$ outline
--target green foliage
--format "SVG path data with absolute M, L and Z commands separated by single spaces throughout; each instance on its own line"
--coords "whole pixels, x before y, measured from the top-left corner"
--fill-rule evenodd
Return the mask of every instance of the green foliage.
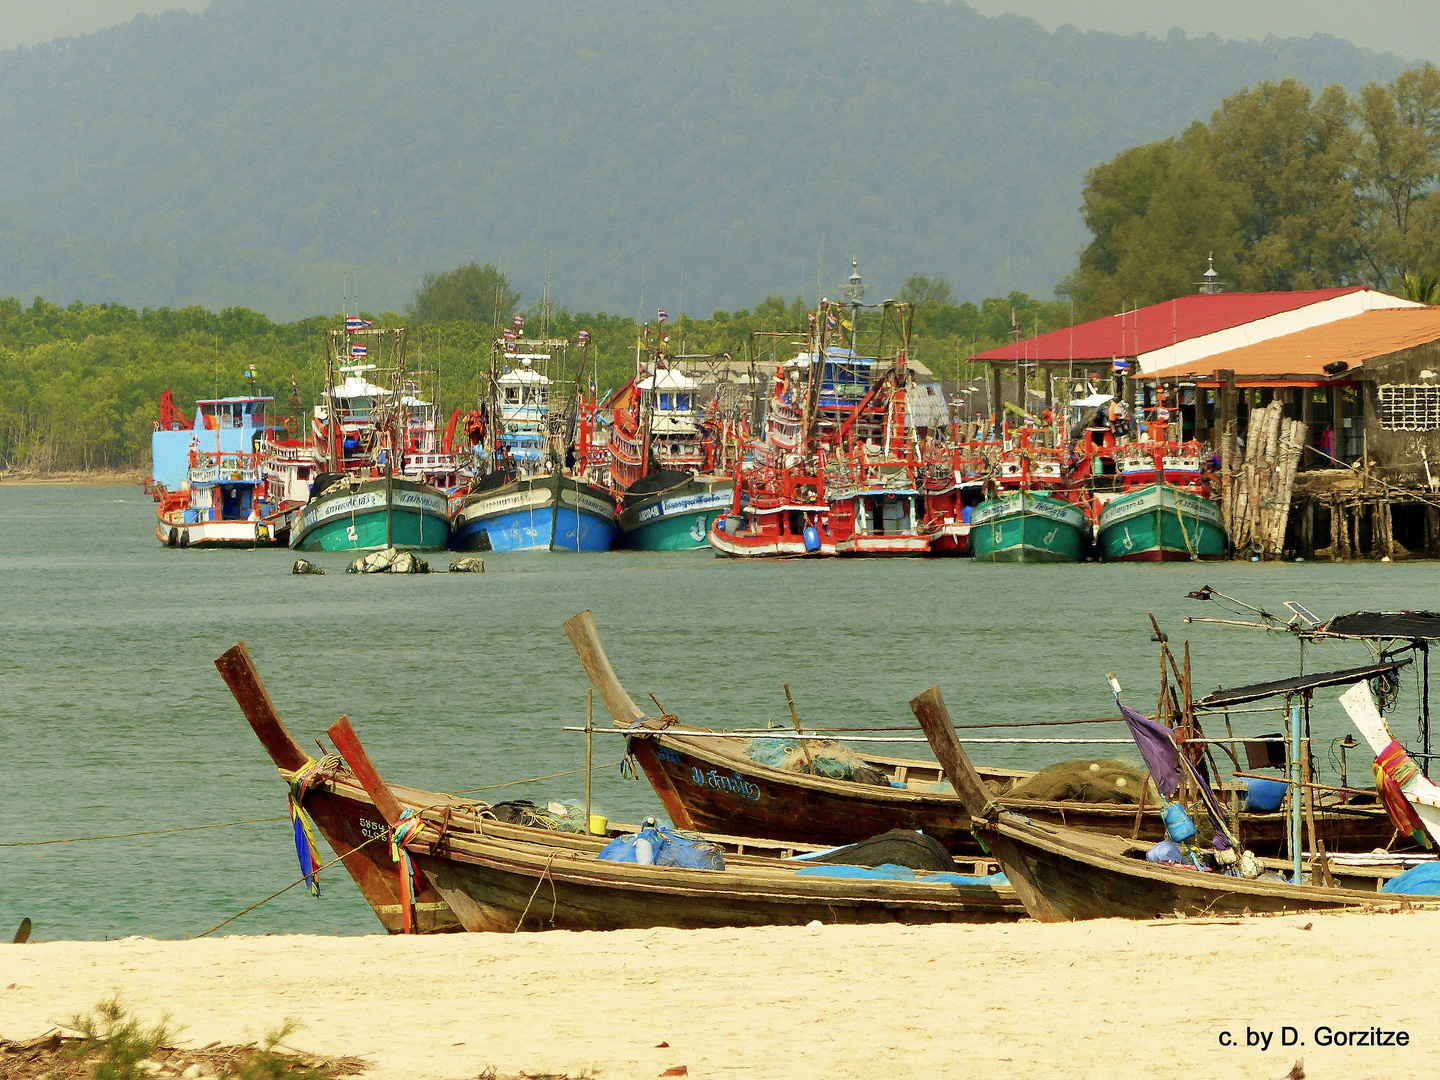
M 566 307 L 635 314 L 643 286 L 647 309 L 734 310 L 761 292 L 813 287 L 818 243 L 826 244 L 824 292 L 835 295 L 855 253 L 868 283 L 890 296 L 913 268 L 945 277 L 962 300 L 1020 287 L 1036 294 L 1068 269 L 1085 236 L 1075 213 L 1085 167 L 1130 146 L 1179 132 L 1237 88 L 1292 75 L 1309 87 L 1391 80 L 1404 65 L 1329 37 L 1248 42 L 1053 31 L 1014 16 L 984 17 L 965 4 L 893 0 L 732 0 L 482 3 L 465 0 L 216 0 L 79 37 L 0 55 L 0 293 L 220 308 L 239 303 L 285 318 L 340 308 L 347 294 L 368 309 L 403 306 L 423 272 L 488 254 L 527 298 L 541 294 L 547 268 Z
M 77 1015 L 71 1019 L 69 1026 L 81 1034 L 82 1039 L 73 1052 L 75 1057 L 93 1061 L 91 1075 L 96 1080 L 145 1080 L 149 1074 L 142 1065 L 156 1050 L 173 1040 L 177 1033 L 166 1015 L 152 1027 L 146 1028 L 132 1015 L 128 1013 L 117 996 L 100 1002 L 90 1015 Z
M 276 1053 L 276 1048 L 300 1027 L 299 1022 L 288 1018 L 279 1028 L 268 1033 L 260 1046 L 256 1047 L 242 1060 L 221 1074 L 224 1080 L 281 1080 L 286 1077 L 295 1080 L 329 1080 L 336 1075 L 335 1069 L 324 1067 L 313 1067 L 286 1056 Z
M 1432 270 L 1421 272 L 1408 272 L 1404 274 L 1399 294 L 1406 299 L 1432 306 L 1440 305 L 1440 272 Z
M 198 307 L 136 311 L 116 304 L 60 307 L 37 298 L 29 307 L 12 298 L 0 300 L 0 469 L 19 467 L 32 472 L 149 468 L 150 437 L 161 393 L 170 389 L 179 408 L 190 416 L 196 399 L 248 392 L 243 373 L 255 363 L 259 390 L 287 403 L 292 379 L 304 406 L 314 402 L 324 383 L 323 331 L 343 324 L 341 315 L 278 323 L 247 309 L 229 308 L 214 314 Z M 972 374 L 963 357 L 1011 340 L 1015 329 L 1026 336 L 1068 324 L 1068 305 L 1037 300 L 1019 292 L 977 304 L 947 302 L 944 280 L 928 285 L 930 298 L 917 303 L 911 355 L 944 379 Z M 494 323 L 483 317 L 422 323 L 409 329 L 407 368 L 421 375 L 427 393 L 438 384 L 442 411 L 473 407 L 491 363 Z M 810 312 L 803 298 L 774 294 L 749 309 L 716 312 L 703 321 L 682 313 L 663 327 L 671 354 L 728 354 L 741 371 L 750 364 L 752 332 L 804 333 Z M 527 321 L 527 333 L 576 339 L 581 328 L 591 333 L 591 347 L 570 349 L 572 370 L 583 363 L 582 379 L 593 375 L 600 393 L 620 387 L 633 375 L 640 330 L 632 317 L 548 307 Z M 764 341 L 754 359 L 759 371 L 768 372 L 772 342 Z M 377 326 L 405 324 L 393 311 L 368 314 Z
M 406 312 L 414 323 L 469 321 L 491 326 L 509 319 L 522 294 L 512 288 L 507 277 L 490 262 L 481 267 L 473 261 L 454 270 L 425 275 Z
M 952 307 L 955 303 L 955 298 L 949 282 L 943 277 L 932 280 L 927 276 L 919 274 L 911 274 L 905 281 L 900 291 L 899 299 L 919 304 L 931 302 Z
M 1130 148 L 1087 173 L 1082 214 L 1092 236 L 1075 271 L 1059 285 L 1085 319 L 1191 292 L 1210 255 L 1227 286 L 1241 290 L 1304 289 L 1359 283 L 1398 288 L 1406 273 L 1440 259 L 1440 72 L 1426 63 L 1384 85 L 1369 83 L 1353 99 L 1337 84 L 1315 95 L 1295 78 L 1263 83 L 1227 97 L 1208 123 L 1194 123 L 1179 137 Z

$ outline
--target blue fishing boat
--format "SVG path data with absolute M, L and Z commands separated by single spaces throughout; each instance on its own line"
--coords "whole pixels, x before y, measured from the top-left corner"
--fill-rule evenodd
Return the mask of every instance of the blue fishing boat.
M 504 552 L 601 552 L 611 549 L 618 534 L 614 499 L 604 487 L 585 480 L 575 445 L 578 393 L 574 402 L 563 395 L 569 384 L 553 381 L 549 373 L 553 362 L 563 373 L 567 339 L 525 339 L 518 336 L 524 321 L 518 315 L 515 331 L 496 341 L 485 414 L 495 418 L 494 427 L 484 431 L 474 447 L 482 468 L 452 516 L 452 546 L 465 550 Z

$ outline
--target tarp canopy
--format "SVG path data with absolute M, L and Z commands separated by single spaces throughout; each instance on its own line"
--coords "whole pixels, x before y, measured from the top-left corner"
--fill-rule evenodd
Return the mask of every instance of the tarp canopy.
M 1316 633 L 1355 638 L 1428 640 L 1440 638 L 1440 613 L 1425 611 L 1399 611 L 1395 612 L 1358 612 L 1334 616 L 1326 623 L 1316 629 Z
M 1223 709 L 1271 697 L 1329 686 L 1353 683 L 1396 671 L 1411 661 L 1406 659 L 1401 661 L 1373 664 L 1342 670 L 1297 676 L 1292 678 L 1215 691 L 1194 703 L 1197 708 Z

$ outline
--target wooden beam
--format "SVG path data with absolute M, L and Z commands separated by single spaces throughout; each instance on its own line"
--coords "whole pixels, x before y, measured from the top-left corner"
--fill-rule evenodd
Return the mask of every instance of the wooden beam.
M 380 776 L 347 716 L 343 716 L 328 728 L 328 734 L 356 778 L 370 796 L 387 824 L 393 827 L 399 822 L 402 810 L 401 805 Z
M 911 700 L 910 705 L 948 778 L 973 820 L 992 819 L 998 814 L 999 806 L 974 768 L 955 734 L 954 726 L 944 702 L 940 689 L 936 686 L 924 691 Z
M 601 643 L 591 612 L 586 610 L 565 621 L 564 628 L 595 689 L 597 690 L 618 727 L 626 727 L 644 715 L 619 681 Z
M 215 664 L 262 744 L 279 770 L 294 772 L 303 768 L 309 756 L 289 732 L 279 716 L 244 643 L 238 643 L 215 660 Z

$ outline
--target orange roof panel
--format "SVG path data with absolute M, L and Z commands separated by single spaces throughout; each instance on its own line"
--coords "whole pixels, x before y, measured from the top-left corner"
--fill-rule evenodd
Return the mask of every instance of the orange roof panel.
M 1373 359 L 1440 339 L 1440 307 L 1372 310 L 1307 329 L 1206 357 L 1201 361 L 1176 365 L 1143 375 L 1146 379 L 1205 378 L 1220 370 L 1233 370 L 1237 378 L 1250 379 L 1291 376 L 1307 376 L 1325 379 L 1324 365 L 1343 360 L 1353 369 Z

